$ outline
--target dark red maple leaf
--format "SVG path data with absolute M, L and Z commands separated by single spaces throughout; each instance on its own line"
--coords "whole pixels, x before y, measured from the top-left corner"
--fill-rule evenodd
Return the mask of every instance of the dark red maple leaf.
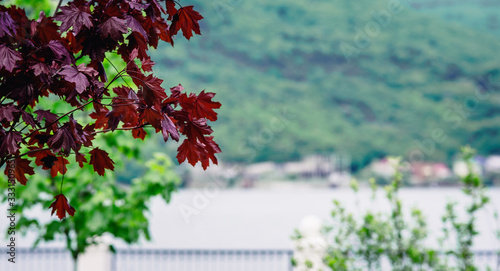
M 55 163 L 58 159 L 56 156 L 52 155 L 48 155 L 41 159 L 40 158 L 41 163 L 42 161 L 43 169 L 49 169 L 53 167 Z
M 185 139 L 182 144 L 178 148 L 178 153 L 176 157 L 180 163 L 184 162 L 187 159 L 190 164 L 194 166 L 197 162 L 201 162 L 203 169 L 206 169 L 209 165 L 210 159 L 215 164 L 219 163 L 218 162 L 214 154 L 216 153 L 220 153 L 221 151 L 218 145 L 213 141 L 213 137 L 205 137 L 202 143 L 196 140 Z
M 78 162 L 79 166 L 82 168 L 84 167 L 84 163 L 87 163 L 87 159 L 84 157 L 86 156 L 80 153 L 75 153 L 75 161 Z
M 29 157 L 31 157 L 35 158 L 35 163 L 38 167 L 43 165 L 48 168 L 44 168 L 48 170 L 51 166 L 50 158 L 45 159 L 46 157 L 51 156 L 55 158 L 56 156 L 49 150 L 44 149 L 40 150 L 39 148 L 33 147 L 29 147 L 31 153 L 28 154 Z
M 51 167 L 48 168 L 44 168 L 44 167 L 41 169 L 48 169 L 50 168 L 50 173 L 53 178 L 57 176 L 58 173 L 65 174 L 67 170 L 67 169 L 66 165 L 69 164 L 69 161 L 63 157 L 59 156 L 56 160 L 53 160 L 53 158 L 51 158 L 46 162 L 53 163 Z
M 10 72 L 12 72 L 16 66 L 17 61 L 22 60 L 22 55 L 18 52 L 10 48 L 3 44 L 1 45 L 0 46 L 0 69 L 4 69 Z
M 2 142 L 0 146 L 0 152 L 2 155 L 7 154 L 12 154 L 16 153 L 19 149 L 19 143 L 21 142 L 22 138 L 21 133 L 17 131 L 11 131 L 6 133 L 4 137 L 2 138 Z
M 201 35 L 200 28 L 198 21 L 204 18 L 197 12 L 198 11 L 193 10 L 193 6 L 186 6 L 179 9 L 175 15 L 173 16 L 172 23 L 169 30 L 171 35 L 175 35 L 181 28 L 185 38 L 189 40 L 193 36 L 192 31 L 196 34 Z
M 123 38 L 123 34 L 128 33 L 127 28 L 126 21 L 122 19 L 115 17 L 111 17 L 104 22 L 99 25 L 99 28 L 101 31 L 102 36 L 105 38 L 108 36 L 112 38 L 114 40 L 120 40 Z
M 147 72 L 151 72 L 153 71 L 152 68 L 153 67 L 155 63 L 154 63 L 149 56 L 141 61 L 141 67 L 143 71 Z
M 167 115 L 163 114 L 164 115 L 161 121 L 162 130 L 162 134 L 165 142 L 166 140 L 167 142 L 169 135 L 176 141 L 180 140 L 179 139 L 179 134 L 177 128 L 171 119 Z
M 67 198 L 62 194 L 58 194 L 60 195 L 55 196 L 55 200 L 49 207 L 49 209 L 52 208 L 51 216 L 52 215 L 56 212 L 56 214 L 60 220 L 61 220 L 66 217 L 66 211 L 69 215 L 73 216 L 76 211 L 71 205 L 69 205 Z
M 114 170 L 114 163 L 109 157 L 108 153 L 98 148 L 94 148 L 93 150 L 89 152 L 91 154 L 90 163 L 92 166 L 93 164 L 94 171 L 98 173 L 99 175 L 104 176 L 105 170 L 106 168 L 112 170 Z
M 39 126 L 38 124 L 33 117 L 33 115 L 25 111 L 22 111 L 21 113 L 23 121 L 31 126 L 31 127 L 36 128 Z
M 147 135 L 147 132 L 142 128 L 136 128 L 132 130 L 132 134 L 134 138 L 141 138 L 139 139 L 144 140 L 146 135 Z
M 55 129 L 56 129 L 59 123 L 56 120 L 58 119 L 58 115 L 57 115 L 53 113 L 48 110 L 37 110 L 33 112 L 38 115 L 37 116 L 36 119 L 39 123 L 40 122 L 43 120 L 45 120 L 45 124 L 46 126 L 52 123 L 52 128 Z
M 66 155 L 69 155 L 71 149 L 76 149 L 76 145 L 75 138 L 71 130 L 69 123 L 65 123 L 62 127 L 59 128 L 49 140 L 48 143 L 51 148 L 52 151 L 57 154 L 59 151 L 63 150 Z
M 8 35 L 12 37 L 16 34 L 16 24 L 8 12 L 0 12 L 0 37 L 5 37 L 3 36 Z
M 50 138 L 51 137 L 50 132 L 41 132 L 37 131 L 33 134 L 32 134 L 28 143 L 28 145 L 31 145 L 38 144 L 38 147 L 43 147 L 43 145 L 47 143 Z
M 94 105 L 95 112 L 94 112 L 89 115 L 91 118 L 96 120 L 95 125 L 95 129 L 105 128 L 107 126 L 108 118 L 107 116 L 106 116 L 109 111 L 107 108 L 97 103 L 92 104 Z
M 183 119 L 181 120 L 186 122 L 184 124 L 183 122 L 183 127 L 182 131 L 189 139 L 194 140 L 200 140 L 202 143 L 205 139 L 205 135 L 209 135 L 214 132 L 213 131 L 209 125 L 207 123 L 206 119 L 192 119 L 194 120 L 188 119 Z
M 125 0 L 126 3 L 130 5 L 129 6 L 133 9 L 138 10 L 142 10 L 146 8 L 147 4 L 141 3 L 142 2 L 137 2 L 137 0 Z
M 125 18 L 127 27 L 131 29 L 133 31 L 135 31 L 141 34 L 146 41 L 148 40 L 148 36 L 144 28 L 138 20 L 137 22 L 137 19 L 130 15 L 126 15 Z
M 82 93 L 90 86 L 90 83 L 87 77 L 84 73 L 80 72 L 78 68 L 69 65 L 65 65 L 62 70 L 59 74 L 64 76 L 64 79 L 67 81 L 75 84 L 75 88 L 77 92 L 81 94 Z
M 40 17 L 37 21 L 38 24 L 36 30 L 36 36 L 41 42 L 45 44 L 50 42 L 52 40 L 57 40 L 61 38 L 59 32 L 58 33 L 59 27 L 56 23 L 55 24 L 52 18 L 47 18 L 43 12 L 41 12 Z
M 5 168 L 4 173 L 6 176 L 11 176 L 9 175 L 13 174 L 15 178 L 20 184 L 25 185 L 26 185 L 27 181 L 28 181 L 26 177 L 25 176 L 26 174 L 31 175 L 35 174 L 34 173 L 34 169 L 30 165 L 30 161 L 26 159 L 21 158 L 17 158 L 7 164 Z
M 50 70 L 49 66 L 42 62 L 38 62 L 31 65 L 30 64 L 30 68 L 36 76 L 44 75 L 48 75 L 50 71 Z
M 201 162 L 202 166 L 205 170 L 209 165 L 209 159 L 210 161 L 211 159 L 214 164 L 218 164 L 218 160 L 215 156 L 216 153 L 220 153 L 221 151 L 220 147 L 218 145 L 215 141 L 213 141 L 214 136 L 205 137 L 203 147 L 205 150 L 206 156 L 204 156 Z
M 50 170 L 51 177 L 56 177 L 58 173 L 65 174 L 67 170 L 66 166 L 70 162 L 62 156 L 57 157 L 49 150 L 39 150 L 31 153 L 28 156 L 36 158 L 35 163 L 36 165 L 41 166 L 45 170 Z M 38 150 L 35 148 L 29 148 L 32 150 Z
M 60 27 L 61 32 L 65 32 L 71 27 L 73 27 L 73 31 L 75 35 L 79 33 L 82 27 L 84 26 L 90 29 L 93 25 L 91 18 L 91 14 L 88 13 L 75 6 L 74 3 L 70 5 L 61 7 L 61 11 L 60 11 L 55 18 L 57 21 L 61 21 L 62 23 Z
M 47 46 L 49 48 L 53 58 L 57 61 L 63 64 L 69 65 L 73 64 L 74 60 L 73 56 L 68 50 L 61 42 L 62 41 L 51 40 Z
M 213 110 L 220 108 L 221 104 L 218 102 L 211 101 L 215 94 L 210 92 L 206 93 L 203 91 L 197 96 L 193 95 L 189 97 L 186 95 L 181 95 L 179 101 L 182 107 L 190 110 L 192 114 L 195 118 L 206 118 L 212 121 L 217 121 L 217 113 Z
M 6 120 L 6 121 L 10 122 L 14 120 L 14 115 L 12 114 L 19 112 L 19 111 L 13 104 L 9 104 L 0 107 L 0 121 Z
M 187 159 L 190 164 L 194 166 L 200 159 L 200 155 L 201 153 L 197 144 L 193 144 L 192 142 L 187 139 L 185 139 L 182 144 L 178 147 L 178 152 L 177 156 L 176 156 L 179 162 L 180 163 L 184 162 Z
M 177 9 L 176 9 L 174 0 L 166 0 L 166 11 L 169 16 L 168 18 L 170 21 L 177 12 Z
M 157 0 L 150 0 L 149 2 L 150 7 L 151 7 L 155 10 L 155 14 L 158 16 L 160 16 L 161 13 L 165 13 L 165 11 L 158 2 Z
M 143 93 L 144 99 L 147 105 L 152 106 L 156 104 L 160 104 L 163 100 L 167 98 L 167 95 L 164 88 L 160 85 L 164 81 L 152 75 L 148 75 L 144 80 L 143 87 Z

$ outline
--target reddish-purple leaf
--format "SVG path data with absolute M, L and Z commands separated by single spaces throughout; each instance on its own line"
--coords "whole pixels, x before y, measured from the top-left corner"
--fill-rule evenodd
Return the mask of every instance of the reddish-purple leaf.
M 75 161 L 78 162 L 79 166 L 82 168 L 84 167 L 84 163 L 87 163 L 88 162 L 84 155 L 80 153 L 75 153 Z
M 72 4 L 70 5 L 61 7 L 61 11 L 56 15 L 55 19 L 62 22 L 60 28 L 61 32 L 65 32 L 71 27 L 73 27 L 73 31 L 75 35 L 79 33 L 82 27 L 85 26 L 89 29 L 91 28 L 93 24 L 91 19 L 91 15 Z
M 25 176 L 26 174 L 31 175 L 35 174 L 34 173 L 34 169 L 30 166 L 30 160 L 21 158 L 17 158 L 12 161 L 8 163 L 5 168 L 4 173 L 7 176 L 11 176 L 9 175 L 13 174 L 15 178 L 20 184 L 25 185 L 26 185 L 27 181 L 28 181 L 26 177 Z
M 63 157 L 59 156 L 54 160 L 53 158 L 49 158 L 50 167 L 45 168 L 45 167 L 43 169 L 50 169 L 50 173 L 52 177 L 52 178 L 56 177 L 58 173 L 65 174 L 67 170 L 67 169 L 66 165 L 69 164 L 69 161 Z M 44 162 L 44 167 L 45 165 L 45 163 Z
M 147 132 L 142 128 L 136 128 L 132 130 L 132 134 L 134 138 L 141 138 L 139 139 L 144 140 L 147 134 Z
M 53 56 L 53 58 L 63 64 L 69 65 L 73 63 L 74 58 L 70 53 L 66 47 L 59 41 L 51 40 L 47 46 L 52 52 Z
M 0 12 L 0 37 L 4 37 L 6 34 L 13 37 L 16 33 L 16 25 L 9 13 L 5 12 Z
M 45 44 L 51 42 L 49 41 L 60 39 L 59 26 L 55 23 L 54 23 L 53 19 L 49 17 L 49 18 L 44 15 L 46 14 L 42 11 L 41 10 L 39 19 L 37 21 L 36 36 L 41 42 Z
M 146 41 L 148 40 L 148 36 L 142 25 L 132 16 L 128 15 L 126 16 L 125 16 L 127 27 L 131 29 L 133 31 L 135 31 L 139 33 L 143 36 Z
M 190 141 L 187 139 L 185 139 L 182 144 L 178 147 L 178 153 L 176 157 L 177 157 L 179 163 L 183 162 L 187 159 L 190 164 L 194 166 L 200 159 L 200 152 L 196 144 L 194 144 Z
M 193 10 L 193 6 L 187 6 L 180 8 L 175 16 L 173 16 L 172 23 L 169 30 L 171 35 L 175 35 L 181 28 L 185 38 L 189 40 L 193 36 L 192 31 L 196 34 L 201 35 L 200 29 L 198 21 L 204 18 L 197 12 L 198 11 Z
M 114 170 L 114 163 L 109 157 L 108 153 L 98 148 L 94 148 L 91 152 L 90 150 L 91 157 L 90 160 L 90 164 L 93 165 L 94 171 L 98 173 L 99 175 L 104 176 L 105 170 L 106 169 Z
M 67 81 L 75 84 L 75 88 L 78 93 L 83 93 L 90 85 L 89 81 L 85 74 L 81 72 L 75 67 L 69 65 L 65 65 L 62 70 L 59 74 L 64 76 L 64 79 Z
M 58 117 L 59 116 L 55 114 L 50 112 L 49 110 L 37 110 L 33 112 L 38 115 L 37 116 L 36 119 L 39 123 L 40 122 L 45 119 L 45 121 L 46 125 L 55 121 Z
M 142 60 L 141 63 L 141 67 L 143 71 L 147 72 L 151 72 L 153 71 L 152 68 L 153 67 L 155 63 L 152 61 L 151 61 L 150 57 L 147 58 Z
M 164 115 L 162 121 L 161 119 L 162 133 L 165 143 L 168 139 L 169 135 L 176 141 L 180 140 L 179 139 L 179 134 L 177 128 L 171 119 L 167 115 L 163 114 Z
M 50 69 L 45 63 L 41 62 L 38 62 L 30 66 L 30 69 L 34 71 L 32 72 L 36 75 L 34 76 L 39 76 L 43 74 L 44 75 L 48 75 L 50 71 Z
M 169 16 L 168 18 L 170 21 L 177 12 L 177 9 L 176 9 L 174 0 L 166 0 L 166 12 Z
M 111 17 L 101 24 L 99 26 L 100 31 L 101 29 L 101 33 L 104 38 L 109 36 L 110 37 L 114 40 L 120 40 L 123 36 L 123 34 L 127 33 L 127 26 L 125 20 L 115 17 Z
M 12 72 L 16 65 L 16 62 L 22 59 L 22 55 L 18 52 L 2 44 L 1 46 L 0 44 L 0 69 L 5 68 L 6 71 Z
M 0 121 L 6 120 L 6 121 L 10 122 L 14 120 L 14 115 L 12 114 L 19 112 L 19 111 L 14 105 L 10 104 L 8 105 L 0 106 Z M 23 112 L 24 114 L 24 111 Z
M 66 217 L 66 211 L 69 215 L 73 216 L 76 211 L 71 205 L 69 205 L 67 198 L 62 194 L 58 194 L 60 195 L 55 196 L 55 201 L 48 207 L 53 209 L 52 210 L 51 215 L 53 215 L 55 211 L 57 216 L 60 220 L 61 220 Z
M 215 93 L 210 93 L 212 92 L 205 93 L 203 90 L 198 96 L 196 100 L 194 113 L 194 117 L 199 118 L 206 118 L 212 121 L 216 121 L 217 119 L 217 113 L 213 110 L 220 108 L 221 106 L 222 105 L 218 102 L 213 102 L 211 99 L 214 97 Z
M 143 94 L 146 104 L 152 106 L 156 104 L 160 104 L 163 100 L 167 98 L 167 96 L 163 87 L 161 87 L 162 80 L 151 75 L 149 75 L 144 79 L 143 88 Z
M 75 149 L 76 147 L 75 138 L 68 123 L 65 123 L 63 126 L 58 129 L 57 130 L 51 138 L 50 138 L 48 143 L 51 148 L 52 151 L 57 154 L 59 151 L 63 150 L 65 154 L 69 155 L 71 149 Z
M 5 135 L 1 140 L 2 142 L 0 146 L 0 154 L 2 154 L 2 156 L 6 154 L 15 154 L 19 149 L 20 148 L 18 144 L 21 142 L 22 138 L 21 133 L 17 131 L 10 131 L 5 134 Z
M 31 114 L 25 111 L 22 111 L 21 113 L 23 121 L 28 124 L 32 127 L 35 128 L 37 128 L 38 125 Z

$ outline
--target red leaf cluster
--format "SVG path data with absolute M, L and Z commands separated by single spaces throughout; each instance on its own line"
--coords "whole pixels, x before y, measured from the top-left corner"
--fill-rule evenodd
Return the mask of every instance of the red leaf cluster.
M 104 175 L 106 169 L 114 171 L 114 163 L 107 152 L 93 146 L 93 140 L 100 133 L 112 132 L 116 130 L 129 130 L 134 138 L 145 139 L 148 126 L 162 134 L 165 141 L 171 138 L 178 142 L 183 135 L 184 139 L 178 150 L 177 158 L 181 163 L 186 160 L 193 165 L 200 162 L 204 169 L 212 162 L 217 163 L 215 154 L 221 151 L 213 139 L 212 130 L 206 121 L 217 121 L 217 114 L 214 110 L 220 108 L 220 103 L 213 101 L 214 93 L 202 91 L 198 94 L 186 94 L 181 85 L 171 88 L 169 93 L 162 87 L 163 80 L 152 75 L 154 63 L 148 54 L 150 48 L 156 48 L 160 40 L 173 44 L 175 35 L 181 30 L 185 38 L 190 39 L 194 34 L 201 34 L 199 22 L 203 17 L 191 6 L 177 7 L 176 2 L 169 0 L 162 4 L 156 0 L 74 0 L 61 7 L 53 17 L 42 14 L 35 20 L 27 18 L 24 10 L 14 6 L 7 7 L 0 5 L 0 130 L 0 166 L 11 160 L 15 163 L 14 176 L 23 186 L 28 182 L 26 175 L 34 174 L 34 165 L 50 172 L 52 177 L 65 173 L 67 163 L 73 162 L 82 167 L 89 163 L 97 174 Z M 105 71 L 103 63 L 107 52 L 117 53 L 127 65 L 116 76 L 110 79 Z M 53 112 L 51 108 L 43 108 L 39 102 L 50 96 L 58 97 L 74 108 L 67 112 Z M 60 219 L 68 212 L 72 216 L 75 210 L 67 204 L 67 200 L 61 193 L 51 206 Z M 129 76 L 135 85 L 124 85 L 110 89 L 120 76 Z M 91 121 L 84 123 L 73 118 L 73 112 L 88 111 Z

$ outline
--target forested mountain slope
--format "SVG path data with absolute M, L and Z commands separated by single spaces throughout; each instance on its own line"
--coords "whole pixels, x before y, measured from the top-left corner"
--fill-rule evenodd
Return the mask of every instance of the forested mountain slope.
M 499 132 L 500 128 L 500 33 L 484 21 L 485 13 L 492 18 L 500 13 L 500 5 L 494 2 L 446 1 L 454 4 L 445 9 L 437 2 L 433 5 L 426 1 L 403 1 L 398 14 L 392 13 L 390 20 L 386 17 L 377 34 L 373 13 L 388 12 L 388 0 L 365 0 L 349 1 L 313 0 L 307 1 L 217 0 L 195 3 L 205 18 L 202 22 L 203 35 L 195 37 L 188 42 L 178 40 L 174 48 L 162 47 L 155 53 L 156 71 L 161 78 L 166 78 L 165 87 L 181 83 L 191 90 L 200 91 L 204 89 L 218 93 L 216 97 L 223 105 L 219 112 L 220 120 L 214 123 L 214 130 L 223 151 L 222 160 L 247 162 L 268 160 L 283 161 L 318 152 L 344 152 L 351 153 L 355 166 L 362 166 L 374 158 L 386 155 L 406 155 L 420 143 L 430 139 L 436 128 L 443 129 L 446 139 L 436 145 L 436 150 L 425 155 L 427 160 L 449 160 L 461 145 L 469 143 L 485 154 L 500 152 Z M 372 34 L 370 42 L 361 49 L 356 47 L 356 36 Z M 273 117 L 277 114 L 285 118 L 284 127 L 273 127 Z M 479 94 L 490 93 L 489 99 L 472 100 L 478 87 Z M 345 48 L 355 48 L 358 52 L 346 60 Z M 447 14 L 463 13 L 466 18 L 458 19 Z M 474 13 L 465 11 L 472 4 Z M 497 82 L 488 84 L 488 77 Z M 463 109 L 468 103 L 472 110 Z

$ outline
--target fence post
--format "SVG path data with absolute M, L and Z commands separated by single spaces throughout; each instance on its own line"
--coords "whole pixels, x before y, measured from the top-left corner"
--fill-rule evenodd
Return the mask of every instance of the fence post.
M 79 256 L 77 264 L 77 271 L 112 271 L 112 254 L 109 249 L 109 244 L 105 243 L 101 243 L 99 244 L 90 246 L 85 253 Z
M 497 270 L 500 270 L 500 251 L 498 251 L 497 254 Z

